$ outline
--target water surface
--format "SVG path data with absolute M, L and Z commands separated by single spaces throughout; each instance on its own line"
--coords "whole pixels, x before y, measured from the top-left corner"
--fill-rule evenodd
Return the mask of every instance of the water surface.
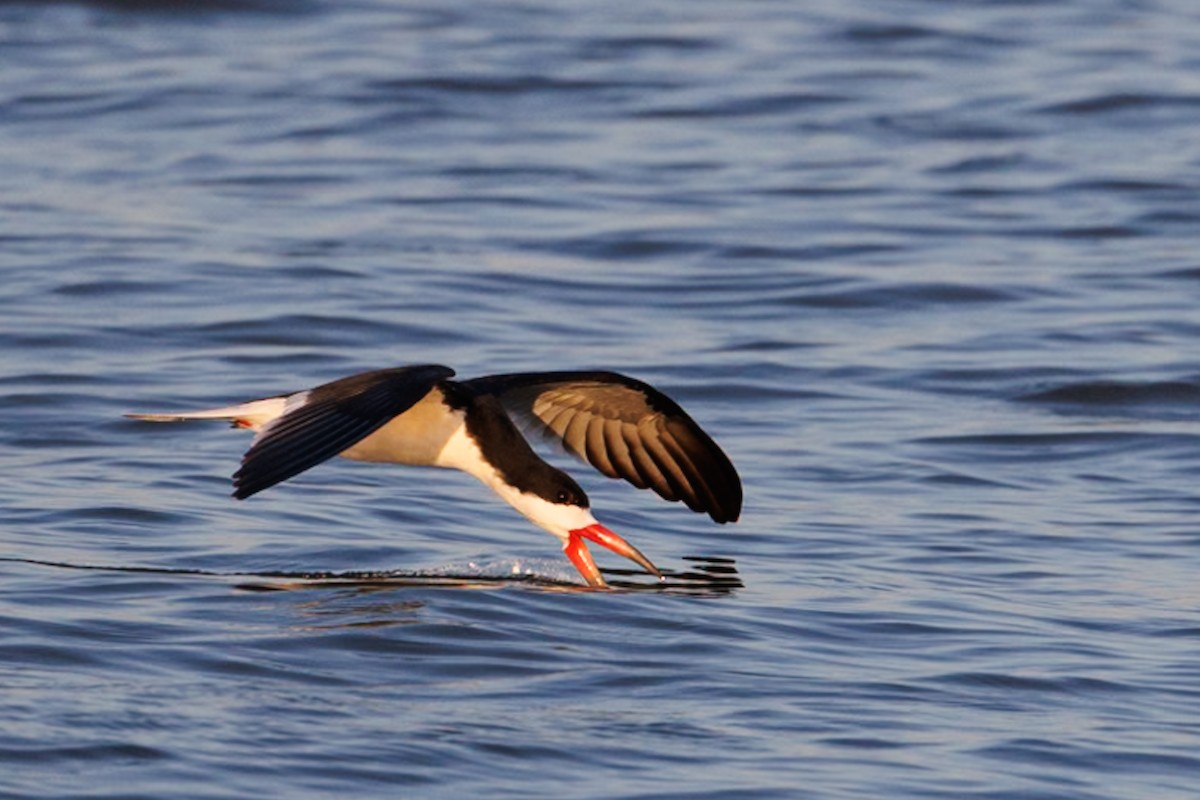
M 0 415 L 0 796 L 18 798 L 458 797 L 1163 799 L 1195 797 L 1199 745 L 1200 347 L 1198 12 L 1187 2 L 823 2 L 455 3 L 224 1 L 0 4 Z M 577 577 L 554 543 L 463 475 L 332 462 L 242 504 L 227 495 L 246 437 L 217 426 L 146 426 L 121 418 L 124 411 L 216 405 L 304 388 L 357 370 L 430 361 L 473 375 L 540 369 L 614 368 L 663 387 L 709 429 L 738 465 L 747 489 L 743 520 L 725 527 L 572 465 L 601 519 L 668 570 L 687 570 L 693 557 L 733 559 L 742 586 L 728 592 L 566 590 Z M 476 580 L 311 585 L 282 575 L 389 572 Z

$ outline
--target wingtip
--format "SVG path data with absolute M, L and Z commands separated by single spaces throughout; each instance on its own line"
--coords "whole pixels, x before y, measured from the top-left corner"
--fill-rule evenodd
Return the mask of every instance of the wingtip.
M 743 503 L 743 494 L 740 479 L 732 486 L 726 486 L 726 495 L 718 500 L 708 511 L 713 521 L 719 524 L 735 523 L 740 519 Z
M 235 499 L 241 501 L 245 500 L 260 491 L 263 487 L 249 487 L 244 480 L 242 475 L 235 473 L 232 478 L 233 489 L 230 495 Z
M 710 513 L 710 517 L 718 524 L 730 524 L 738 522 L 740 518 L 740 509 L 730 514 L 719 513 L 720 511 L 714 511 Z
M 262 485 L 261 482 L 257 483 L 250 482 L 246 476 L 242 475 L 240 471 L 232 476 L 233 490 L 230 495 L 236 500 L 243 501 L 264 490 L 273 484 Z

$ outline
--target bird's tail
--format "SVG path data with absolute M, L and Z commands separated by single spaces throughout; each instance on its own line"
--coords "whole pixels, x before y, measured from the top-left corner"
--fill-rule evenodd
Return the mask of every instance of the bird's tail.
M 258 431 L 270 422 L 283 414 L 287 406 L 288 397 L 282 396 L 248 402 L 243 404 L 219 408 L 191 411 L 156 413 L 131 413 L 123 415 L 128 418 L 152 422 L 175 422 L 197 420 L 222 420 L 231 422 L 235 427 Z

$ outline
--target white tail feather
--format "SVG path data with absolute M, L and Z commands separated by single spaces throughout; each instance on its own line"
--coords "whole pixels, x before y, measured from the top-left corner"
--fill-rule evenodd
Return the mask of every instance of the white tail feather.
M 124 415 L 132 419 L 154 422 L 174 422 L 194 420 L 224 420 L 232 422 L 238 427 L 258 431 L 288 410 L 290 401 L 299 395 L 288 397 L 267 398 L 229 407 L 183 412 L 157 413 L 133 413 Z

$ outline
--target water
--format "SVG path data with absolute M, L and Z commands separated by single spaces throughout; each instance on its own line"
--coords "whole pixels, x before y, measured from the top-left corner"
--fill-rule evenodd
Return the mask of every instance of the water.
M 1184 1 L 1020 3 L 857 2 L 432 3 L 224 2 L 5 3 L 0 8 L 0 475 L 0 796 L 16 798 L 472 797 L 523 798 L 950 798 L 1097 800 L 1195 797 L 1200 767 L 1200 525 L 1200 267 L 1194 241 L 1200 214 L 1200 12 Z M 732 592 L 563 591 L 574 572 L 554 544 L 465 476 L 332 462 L 242 504 L 227 497 L 245 436 L 219 427 L 139 426 L 122 412 L 221 404 L 304 387 L 370 367 L 445 362 L 465 377 L 501 371 L 611 367 L 653 382 L 675 396 L 729 451 L 747 486 L 744 519 L 725 527 L 572 466 L 602 519 L 667 569 L 686 569 L 685 556 L 733 558 L 743 587 Z M 289 581 L 260 574 L 383 570 L 478 577 L 476 590 L 429 582 L 252 590 Z

